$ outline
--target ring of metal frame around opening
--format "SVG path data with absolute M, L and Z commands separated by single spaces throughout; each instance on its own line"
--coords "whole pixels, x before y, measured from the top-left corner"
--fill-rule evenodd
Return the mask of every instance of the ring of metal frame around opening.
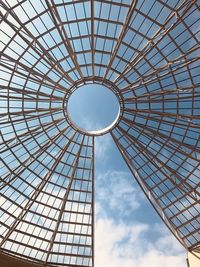
M 64 98 L 63 105 L 63 111 L 67 121 L 73 129 L 83 134 L 94 136 L 100 136 L 110 132 L 111 131 L 118 125 L 123 115 L 124 104 L 123 97 L 120 92 L 118 88 L 111 82 L 107 80 L 103 82 L 101 78 L 96 78 L 95 80 L 91 79 L 88 79 L 83 81 L 79 81 L 72 86 L 67 92 Z M 109 90 L 115 95 L 117 99 L 119 104 L 119 108 L 118 113 L 116 117 L 112 123 L 106 127 L 102 128 L 104 129 L 88 131 L 82 128 L 75 123 L 72 118 L 68 110 L 68 103 L 71 95 L 78 89 L 82 86 L 87 84 L 99 84 L 104 86 Z

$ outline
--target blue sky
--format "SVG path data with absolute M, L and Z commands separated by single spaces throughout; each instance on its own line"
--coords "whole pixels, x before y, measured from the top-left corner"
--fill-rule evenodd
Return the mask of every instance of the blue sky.
M 96 84 L 88 84 L 82 86 L 77 90 L 69 97 L 67 108 L 71 118 L 75 123 L 79 125 L 79 127 L 84 128 L 88 131 L 95 130 L 99 130 L 104 128 L 110 125 L 116 118 L 118 114 L 119 110 L 119 104 L 116 96 L 109 90 L 104 86 Z
M 167 229 L 150 204 L 133 178 L 109 134 L 95 138 L 95 181 L 96 221 L 95 230 L 96 234 L 95 251 L 97 267 L 108 266 L 117 267 L 121 266 L 130 267 L 145 267 L 148 261 L 148 267 L 166 267 L 181 267 L 185 265 L 186 252 Z M 148 60 L 142 57 L 140 62 L 135 62 L 135 72 L 132 67 L 125 73 L 126 81 L 118 78 L 116 85 L 120 88 L 127 87 L 127 81 L 134 84 L 135 90 L 125 93 L 125 97 L 133 97 L 133 92 L 138 96 L 148 91 L 153 92 L 160 89 L 160 84 L 167 91 L 179 87 L 185 89 L 195 83 L 199 83 L 199 61 L 192 62 L 187 68 L 181 66 L 187 61 L 195 59 L 197 51 L 190 50 L 198 41 L 200 29 L 197 17 L 198 11 L 193 7 L 193 14 L 184 21 L 191 28 L 191 32 L 185 31 L 184 25 L 176 27 L 170 32 L 171 36 L 166 35 L 159 44 L 159 40 L 165 33 L 161 32 L 153 41 L 158 43 L 158 47 L 151 51 L 149 37 L 154 36 L 171 12 L 181 1 L 167 1 L 172 9 L 164 7 L 158 2 L 138 1 L 137 9 L 141 12 L 135 12 L 131 22 L 132 30 L 128 30 L 118 51 L 112 66 L 112 71 L 108 73 L 107 78 L 114 82 L 118 71 L 123 70 L 131 59 L 137 58 L 137 50 L 143 51 Z M 49 14 L 45 13 L 42 16 L 42 22 L 37 18 L 30 23 L 25 24 L 29 19 L 25 10 L 31 11 L 27 14 L 31 17 L 37 16 L 37 12 L 43 12 L 45 8 L 41 1 L 37 0 L 37 11 L 33 7 L 34 0 L 29 0 L 22 3 L 23 10 L 19 5 L 15 10 L 22 22 L 44 48 L 50 51 L 50 56 L 57 61 L 61 60 L 59 68 L 51 69 L 53 62 L 47 58 L 42 58 L 43 53 L 36 42 L 37 53 L 28 48 L 28 44 L 21 38 L 25 37 L 28 42 L 33 41 L 29 34 L 23 33 L 22 37 L 15 35 L 15 30 L 3 21 L 1 25 L 0 40 L 0 48 L 11 57 L 10 61 L 5 58 L 3 62 L 6 66 L 1 67 L 0 72 L 1 86 L 16 86 L 18 90 L 23 90 L 25 85 L 33 94 L 37 91 L 56 97 L 64 98 L 70 83 L 59 71 L 60 67 L 76 81 L 81 78 L 77 71 L 70 71 L 75 67 L 66 46 L 62 43 L 62 39 Z M 115 46 L 127 14 L 128 8 L 116 6 L 95 1 L 95 18 L 94 29 L 97 36 L 95 40 L 95 75 L 102 77 L 110 60 L 111 52 Z M 59 14 L 65 23 L 65 30 L 72 40 L 71 43 L 72 47 L 77 54 L 77 60 L 84 76 L 92 76 L 91 59 L 90 32 L 91 26 L 90 15 L 90 2 L 86 1 L 82 3 L 77 3 L 76 13 L 73 4 L 68 5 L 66 13 L 63 6 L 58 7 Z M 106 126 L 115 118 L 117 111 L 117 105 L 107 93 L 103 93 L 103 106 L 100 100 L 102 92 L 97 85 L 87 85 L 95 93 L 91 96 L 89 91 L 84 95 L 80 92 L 74 92 L 80 94 L 72 106 L 72 112 L 81 127 L 85 127 L 89 130 L 95 130 Z M 191 113 L 191 101 L 182 102 L 177 106 L 165 97 L 165 106 L 159 98 L 160 103 L 145 103 L 138 101 L 137 107 L 142 110 L 149 107 L 150 111 L 162 109 L 168 111 L 186 115 Z M 187 126 L 190 122 L 187 121 L 185 129 L 173 126 L 173 137 L 182 138 L 183 132 L 187 133 L 186 144 L 194 145 L 199 135 L 198 129 L 196 132 L 188 131 Z M 59 108 L 63 105 L 53 100 L 50 105 L 47 101 L 26 101 L 24 106 L 25 110 L 33 110 L 37 107 L 42 108 Z M 34 69 L 37 79 L 46 74 L 50 80 L 48 86 L 43 79 L 42 86 L 30 79 L 28 71 L 23 69 L 22 65 L 15 66 L 14 60 L 20 58 L 20 63 Z M 51 122 L 52 118 L 58 121 L 58 128 L 63 130 L 64 124 L 59 121 L 62 111 L 54 116 L 48 116 L 40 120 L 34 119 L 27 125 L 32 129 L 37 125 Z M 159 128 L 160 132 L 171 133 L 172 126 L 166 123 L 155 123 L 149 119 L 147 124 L 152 129 Z M 9 110 L 15 112 L 22 109 L 22 103 L 11 98 L 16 96 L 15 91 L 9 90 L 10 103 Z M 2 132 L 7 139 L 15 136 L 14 130 L 9 126 L 3 128 Z M 28 127 L 24 122 L 16 126 L 18 133 L 24 133 Z M 48 142 L 49 137 L 42 132 L 38 139 L 41 144 Z M 0 107 L 0 112 L 4 113 L 7 108 L 7 102 L 2 100 Z M 198 106 L 200 102 L 196 101 L 193 106 L 195 115 L 199 115 Z M 164 157 L 165 149 L 159 155 L 164 164 L 170 156 Z M 166 28 L 171 26 L 177 18 L 175 13 Z M 169 61 L 174 72 L 167 74 Z M 176 66 L 187 70 L 183 73 L 176 71 Z M 18 23 L 8 14 L 9 19 L 18 27 Z M 87 22 L 83 21 L 76 23 L 77 17 L 81 19 L 88 18 Z M 18 4 L 16 0 L 6 1 L 11 5 Z M 157 151 L 162 147 L 151 141 Z M 1 92 L 3 96 L 8 96 L 5 87 Z M 136 116 L 136 122 L 143 123 L 142 118 Z M 36 141 L 26 147 L 31 151 Z M 156 73 L 159 66 L 164 66 L 164 70 Z M 180 46 L 175 45 L 171 41 L 172 36 Z M 18 157 L 22 157 L 22 150 L 16 152 Z M 189 52 L 188 58 L 183 58 L 182 54 Z M 191 120 L 191 124 L 198 124 L 198 120 Z M 141 143 L 146 139 L 145 135 L 141 135 Z M 135 108 L 135 103 L 129 103 L 130 108 Z M 158 24 L 151 22 L 157 16 Z M 57 86 L 54 92 L 49 84 Z M 177 118 L 177 122 L 186 122 L 183 119 Z M 114 22 L 107 24 L 105 20 L 113 20 Z M 192 38 L 190 33 L 196 34 L 196 39 Z M 52 136 L 57 129 L 49 131 Z M 150 75 L 153 65 L 155 73 Z M 196 177 L 192 177 L 194 181 L 198 179 L 198 171 Z M 111 35 L 115 40 L 105 38 Z M 50 152 L 56 156 L 56 149 Z M 13 77 L 10 68 L 15 70 Z M 171 95 L 176 98 L 179 92 Z M 105 21 L 99 23 L 99 17 Z M 9 43 L 11 37 L 16 40 Z M 132 131 L 137 135 L 137 128 Z M 183 153 L 190 151 L 183 148 Z M 173 161 L 168 166 L 175 166 Z M 188 219 L 186 214 L 182 221 Z M 145 20 L 145 14 L 150 18 Z M 141 32 L 137 35 L 134 30 Z M 188 110 L 184 107 L 189 104 Z M 76 38 L 80 35 L 86 37 Z M 194 76 L 192 82 L 190 75 Z M 152 77 L 152 83 L 148 82 Z M 65 144 L 65 140 L 59 143 Z M 57 4 L 63 1 L 58 0 Z M 16 71 L 21 71 L 20 75 Z M 15 158 L 15 163 L 19 164 Z M 194 164 L 191 168 L 195 169 Z
M 163 267 L 183 267 L 186 263 L 186 252 L 180 244 L 167 228 L 150 204 L 135 180 L 132 176 L 111 137 L 109 133 L 99 137 L 95 137 L 95 212 L 96 216 L 95 231 L 95 261 L 96 267 L 108 266 L 117 267 L 123 266 L 128 267 L 145 267 L 148 261 L 148 267 L 160 267 L 161 262 Z M 90 120 L 82 116 L 83 124 L 92 130 L 95 121 L 105 122 L 108 118 L 94 109 L 95 103 L 91 104 Z M 90 102 L 89 92 L 80 101 Z M 83 109 L 78 105 L 76 111 L 82 114 L 84 113 Z M 108 106 L 104 105 L 104 111 L 108 113 L 112 113 Z M 101 123 L 97 126 L 101 129 Z M 113 102 L 110 102 L 111 107 Z
M 181 267 L 185 265 L 186 253 L 179 243 L 169 231 L 151 206 L 127 168 L 121 156 L 114 146 L 113 142 L 109 136 L 96 137 L 96 176 L 95 180 L 96 202 L 96 210 L 97 214 L 95 230 L 96 236 L 96 267 L 106 266 L 121 267 L 119 266 L 134 267 L 146 267 L 147 262 L 149 267 L 155 267 L 165 266 Z M 104 143 L 104 148 L 101 147 Z

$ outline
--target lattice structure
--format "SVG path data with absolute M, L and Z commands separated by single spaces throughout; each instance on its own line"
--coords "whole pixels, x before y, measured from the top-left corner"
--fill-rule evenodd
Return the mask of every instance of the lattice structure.
M 62 0 L 0 0 L 0 153 L 1 157 L 0 174 L 0 222 L 0 248 L 1 252 L 39 263 L 45 266 L 94 266 L 94 140 L 98 134 L 110 133 L 112 137 L 134 177 L 163 220 L 185 248 L 191 251 L 200 251 L 200 165 L 200 1 L 190 0 L 143 0 L 139 1 L 121 0 L 83 0 L 72 1 Z M 104 132 L 86 132 L 71 123 L 66 107 L 66 100 L 75 88 L 87 83 L 97 83 L 105 85 L 117 95 L 120 103 L 120 113 L 116 122 Z

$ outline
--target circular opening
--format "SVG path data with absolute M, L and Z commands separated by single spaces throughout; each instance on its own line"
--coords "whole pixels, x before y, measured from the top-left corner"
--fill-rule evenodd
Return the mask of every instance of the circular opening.
M 78 87 L 70 96 L 67 102 L 67 111 L 69 119 L 74 126 L 80 130 L 86 133 L 96 135 L 104 134 L 105 133 L 114 126 L 117 121 L 119 117 L 120 111 L 120 107 L 119 102 L 117 97 L 111 90 L 106 87 L 102 85 L 96 84 L 89 84 Z

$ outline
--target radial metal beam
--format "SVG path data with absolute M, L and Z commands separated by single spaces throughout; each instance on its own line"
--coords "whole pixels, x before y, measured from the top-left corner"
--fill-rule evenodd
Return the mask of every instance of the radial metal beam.
M 199 2 L 194 0 L 168 1 L 157 0 L 151 3 L 147 0 L 126 2 L 103 0 L 70 1 L 38 0 L 36 6 L 34 1 L 23 0 L 18 3 L 0 0 L 0 14 L 2 41 L 0 56 L 0 96 L 2 103 L 0 110 L 1 141 L 0 148 L 2 159 L 0 186 L 3 202 L 0 209 L 3 231 L 1 235 L 1 250 L 47 266 L 51 265 L 70 266 L 94 266 L 94 146 L 95 132 L 89 133 L 77 127 L 70 121 L 66 107 L 66 100 L 76 88 L 92 83 L 103 84 L 113 91 L 119 99 L 120 115 L 113 127 L 108 130 L 132 174 L 161 218 L 187 250 L 199 250 L 199 232 L 198 212 L 200 197 L 198 180 L 200 147 L 200 110 L 198 104 L 200 97 L 200 86 L 198 78 L 200 63 L 199 50 Z
M 91 4 L 90 2 L 91 8 L 91 45 L 92 61 L 92 77 L 94 78 L 95 73 L 94 68 L 94 63 L 95 65 L 94 59 L 95 61 L 94 57 L 95 53 L 94 40 L 94 0 L 91 0 Z
M 14 72 L 21 75 L 23 77 L 27 77 L 27 74 L 19 70 L 18 66 L 19 66 L 24 70 L 28 72 L 26 73 L 33 75 L 30 77 L 29 75 L 29 78 L 30 80 L 46 86 L 46 84 L 48 88 L 50 83 L 52 87 L 52 85 L 53 85 L 55 89 L 60 90 L 66 92 L 66 88 L 59 84 L 54 82 L 52 79 L 42 73 L 39 72 L 29 67 L 17 60 L 11 57 L 10 55 L 0 52 L 0 58 L 3 57 L 7 59 L 9 61 L 14 63 L 15 64 L 14 67 Z M 9 70 L 13 70 L 10 66 L 7 65 L 2 63 L 2 61 L 1 59 L 0 65 L 1 65 Z M 49 82 L 49 85 L 48 83 L 45 82 Z
M 110 60 L 105 73 L 103 79 L 105 80 L 112 65 L 116 56 L 120 46 L 121 46 L 122 41 L 126 33 L 131 20 L 136 6 L 138 1 L 137 0 L 133 0 L 130 5 L 127 16 L 125 18 L 125 22 L 123 24 L 123 28 L 122 26 L 121 31 L 119 37 L 112 53 L 112 56 Z
M 155 138 L 159 137 L 159 142 L 160 142 L 167 147 L 174 148 L 173 144 L 177 146 L 178 144 L 179 149 L 180 149 L 182 145 L 185 149 L 191 150 L 186 152 L 182 149 L 180 150 L 181 151 L 177 150 L 181 153 L 189 158 L 196 160 L 198 159 L 191 154 L 194 153 L 199 153 L 200 155 L 200 149 L 194 146 L 195 145 L 188 144 L 175 138 L 172 138 L 174 137 L 162 133 L 151 128 L 147 125 L 144 125 L 131 120 L 126 118 L 122 118 L 122 121 L 126 122 L 128 126 L 134 127 L 147 136 L 151 136 L 152 133 L 154 139 Z M 164 139 L 163 140 L 163 141 L 160 140 Z
M 133 163 L 130 159 L 127 153 L 122 146 L 118 141 L 116 137 L 112 131 L 111 134 L 111 135 L 116 145 L 119 150 L 129 169 L 133 176 L 136 180 L 139 185 L 149 201 L 155 209 L 158 214 L 169 229 L 182 245 L 187 249 L 187 247 L 183 241 L 180 235 L 174 228 L 168 220 L 166 216 L 165 218 L 163 215 L 163 210 L 160 206 L 158 202 L 155 197 L 151 194 L 151 190 L 148 186 L 147 184 L 141 183 L 141 182 L 143 179 L 139 173 L 138 173 L 136 168 L 133 164 Z
M 71 78 L 65 71 L 62 67 L 43 46 L 34 36 L 24 25 L 16 15 L 13 10 L 10 10 L 4 2 L 5 1 L 0 0 L 0 3 L 2 6 L 7 12 L 4 16 L 1 11 L 0 14 L 1 19 L 5 21 L 28 45 L 30 47 L 39 55 L 40 59 L 42 59 L 47 62 L 50 66 L 64 78 L 66 78 L 72 85 L 74 81 Z M 7 17 L 8 14 L 12 16 L 14 20 L 16 20 L 20 27 L 18 30 L 15 25 L 8 20 Z M 28 37 L 32 39 L 32 43 L 22 34 L 22 30 L 25 32 Z M 40 49 L 37 49 L 37 45 L 38 47 Z
M 122 128 L 118 126 L 119 129 L 128 140 L 132 143 L 134 142 L 135 145 L 139 152 L 149 161 L 153 164 L 154 164 L 155 168 L 160 170 L 161 173 L 165 176 L 178 188 L 185 193 L 187 193 L 195 202 L 200 203 L 200 192 L 195 188 L 194 188 L 184 179 L 169 166 L 161 160 L 146 147 L 141 143 L 133 136 L 131 135 Z
M 3 184 L 0 189 L 2 189 L 6 186 L 10 184 L 16 179 L 27 169 L 41 156 L 46 153 L 47 154 L 48 154 L 47 150 L 51 147 L 54 142 L 60 138 L 63 134 L 69 127 L 68 125 L 67 127 L 58 133 L 53 136 L 54 137 L 49 137 L 49 139 L 42 144 L 42 146 L 39 144 L 38 143 L 39 148 L 34 152 L 32 154 L 25 148 L 28 151 L 29 157 L 22 161 L 20 161 L 20 165 L 14 168 L 11 168 L 8 164 L 7 165 L 3 159 L 2 160 L 2 161 L 5 165 L 8 168 L 9 172 L 2 180 Z M 9 149 L 8 145 L 7 146 Z
M 56 235 L 58 231 L 59 226 L 61 222 L 62 217 L 65 209 L 66 204 L 68 199 L 69 193 L 71 189 L 72 183 L 74 179 L 75 173 L 77 170 L 78 162 L 80 159 L 80 155 L 82 148 L 85 136 L 81 137 L 83 138 L 78 152 L 76 156 L 75 162 L 74 163 L 72 172 L 69 183 L 66 189 L 66 191 L 63 197 L 62 203 L 57 220 L 57 222 L 51 238 L 50 241 L 49 248 L 47 252 L 46 258 L 44 262 L 44 266 L 47 266 L 48 261 L 50 253 L 53 247 Z
M 83 75 L 78 63 L 77 59 L 76 54 L 73 50 L 66 32 L 64 27 L 63 24 L 62 19 L 61 19 L 59 14 L 53 1 L 51 0 L 45 0 L 46 3 L 48 7 L 49 11 L 51 14 L 53 20 L 62 39 L 63 43 L 68 51 L 72 61 L 74 64 L 81 78 L 83 79 Z
M 118 78 L 114 81 L 116 82 L 120 79 L 122 75 L 124 76 L 130 69 L 130 65 L 133 70 L 135 66 L 156 46 L 157 47 L 158 45 L 169 32 L 180 22 L 188 11 L 194 4 L 197 0 L 191 0 L 193 1 L 185 0 L 184 1 L 183 0 L 177 9 L 175 10 L 165 22 L 163 25 L 147 43 L 142 49 L 130 62 L 127 67 L 123 70 L 122 71 Z M 173 25 L 169 26 L 166 30 L 166 25 L 175 17 L 177 19 L 171 24 Z M 181 15 L 178 14 L 178 12 L 183 8 L 185 8 Z M 158 39 L 158 42 L 157 40 L 154 44 L 154 39 Z
M 29 198 L 29 199 L 25 205 L 22 209 L 20 213 L 12 224 L 9 230 L 0 243 L 0 248 L 6 242 L 15 229 L 19 224 L 21 221 L 25 216 L 30 208 L 34 203 L 37 198 L 42 191 L 46 184 L 49 180 L 60 162 L 61 158 L 62 159 L 68 148 L 71 143 L 72 142 L 68 142 L 60 153 L 59 153 L 57 158 L 51 168 L 51 171 L 47 172 L 47 174 L 46 174 L 38 185 L 33 193 Z M 70 141 L 72 141 L 76 133 L 75 132 Z

